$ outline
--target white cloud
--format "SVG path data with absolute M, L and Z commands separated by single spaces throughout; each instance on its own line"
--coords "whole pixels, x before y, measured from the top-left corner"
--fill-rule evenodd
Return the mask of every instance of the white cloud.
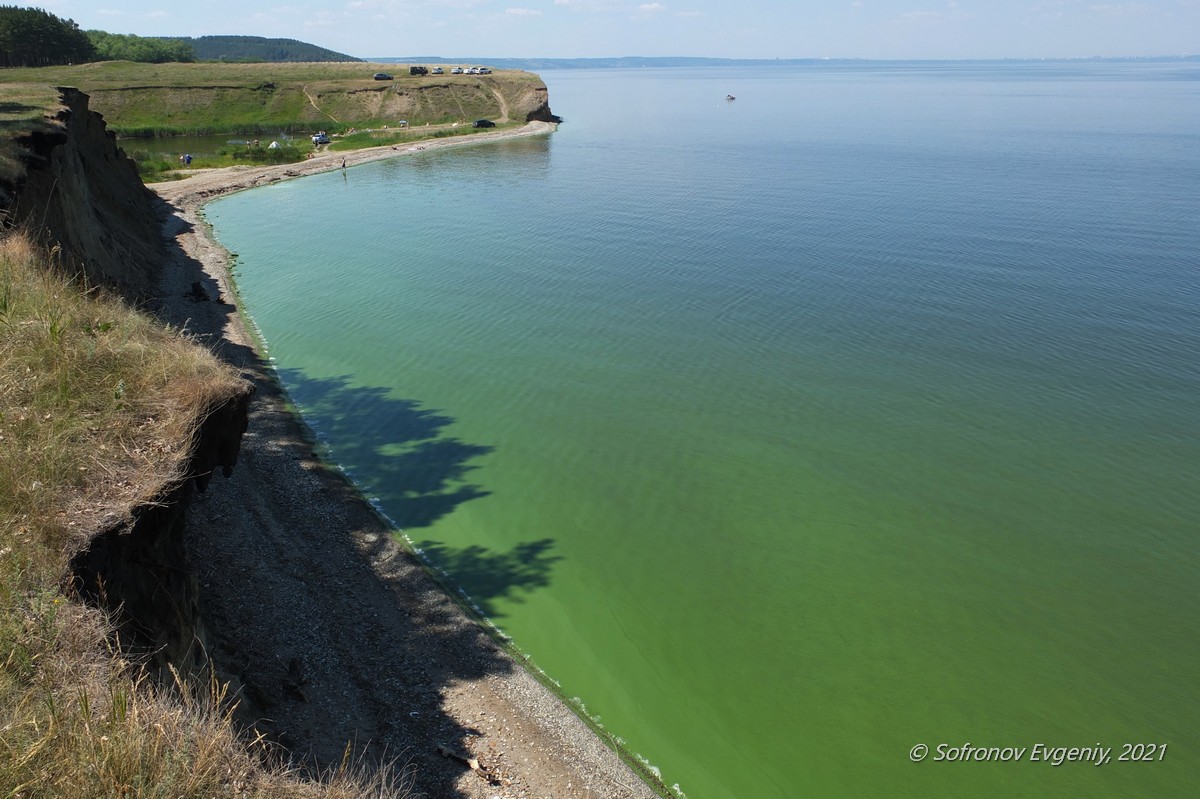
M 570 9 L 577 12 L 601 13 L 626 12 L 630 10 L 629 3 L 622 0 L 554 0 L 554 5 Z
M 539 16 L 543 14 L 540 10 L 524 8 L 508 8 L 504 11 L 506 15 L 517 16 Z
M 957 0 L 949 0 L 944 11 L 932 10 L 916 10 L 900 13 L 898 18 L 904 20 L 940 20 L 961 19 L 965 15 L 960 11 Z
M 630 19 L 637 21 L 644 21 L 654 19 L 664 12 L 665 12 L 667 7 L 663 4 L 658 2 L 652 2 L 648 3 L 640 3 L 632 12 Z
M 1098 4 L 1089 6 L 1089 11 L 1093 13 L 1109 16 L 1124 16 L 1140 14 L 1147 10 L 1144 5 L 1137 3 L 1126 3 L 1124 4 Z

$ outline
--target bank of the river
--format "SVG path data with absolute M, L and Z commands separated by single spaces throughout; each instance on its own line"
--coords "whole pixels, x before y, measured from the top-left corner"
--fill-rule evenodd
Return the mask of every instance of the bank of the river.
M 348 152 L 320 152 L 301 162 L 276 165 L 252 165 L 180 172 L 187 179 L 153 186 L 158 195 L 184 213 L 196 213 L 202 204 L 216 197 L 279 181 L 357 165 L 364 163 L 433 149 L 467 145 L 504 138 L 547 134 L 555 129 L 556 123 L 534 121 L 519 128 L 472 134 L 469 138 L 432 139 L 404 145 L 390 145 L 366 148 Z
M 269 168 L 239 167 L 199 172 L 182 181 L 154 186 L 165 205 L 164 229 L 172 259 L 161 290 L 163 315 L 211 344 L 255 381 L 257 392 L 239 466 L 232 479 L 215 484 L 191 513 L 193 552 L 206 598 L 205 619 L 212 631 L 218 668 L 244 696 L 243 714 L 302 758 L 311 757 L 320 767 L 340 762 L 348 742 L 368 760 L 391 759 L 409 768 L 414 788 L 423 795 L 443 797 L 654 797 L 654 792 L 547 688 L 530 675 L 444 592 L 412 555 L 394 543 L 387 526 L 341 474 L 318 461 L 307 432 L 280 390 L 236 306 L 229 254 L 210 238 L 200 212 L 204 202 L 219 195 L 304 175 L 423 150 L 468 144 L 460 139 L 315 156 L 302 163 Z M 550 133 L 552 124 L 534 122 L 518 130 L 473 136 L 469 141 Z

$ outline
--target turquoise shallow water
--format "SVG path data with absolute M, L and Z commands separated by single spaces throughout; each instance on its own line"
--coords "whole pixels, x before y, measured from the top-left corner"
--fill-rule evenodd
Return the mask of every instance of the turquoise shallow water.
M 560 72 L 543 74 L 565 126 L 552 136 L 429 154 L 293 181 L 218 200 L 206 210 L 222 242 L 238 254 L 237 282 L 291 393 L 339 463 L 538 665 L 691 797 L 1044 795 L 1065 796 L 1182 796 L 1196 769 L 1197 618 L 1200 428 L 1200 65 L 1019 63 Z M 1081 746 L 1168 743 L 1163 761 L 1105 764 L 910 762 L 913 745 Z

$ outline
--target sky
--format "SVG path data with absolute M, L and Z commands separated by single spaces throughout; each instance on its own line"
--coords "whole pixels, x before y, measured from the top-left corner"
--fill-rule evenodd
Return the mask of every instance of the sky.
M 196 0 L 46 0 L 15 5 L 39 7 L 86 28 L 148 36 L 232 34 L 293 38 L 361 58 L 407 56 L 565 58 L 632 56 L 694 56 L 739 58 L 857 58 L 896 59 L 1113 57 L 1200 54 L 1200 0 L 797 0 L 393 0 Z

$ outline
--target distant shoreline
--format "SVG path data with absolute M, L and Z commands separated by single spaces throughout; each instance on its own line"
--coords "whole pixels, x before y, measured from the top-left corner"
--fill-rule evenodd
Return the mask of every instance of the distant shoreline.
M 150 188 L 164 200 L 188 211 L 198 211 L 200 206 L 220 196 L 282 181 L 354 166 L 373 161 L 399 157 L 419 152 L 463 146 L 498 140 L 548 134 L 557 129 L 557 123 L 533 121 L 521 127 L 448 138 L 435 139 L 346 151 L 320 152 L 301 162 L 267 166 L 257 165 L 225 167 L 188 171 L 182 180 L 151 184 Z
M 485 57 L 451 58 L 436 56 L 387 57 L 363 59 L 371 63 L 396 64 L 481 64 L 496 68 L 538 72 L 545 70 L 647 68 L 726 67 L 741 66 L 761 67 L 780 66 L 848 65 L 861 66 L 906 64 L 919 65 L 989 64 L 1120 63 L 1200 63 L 1200 54 L 1148 56 L 1103 56 L 1024 58 L 998 57 L 993 58 L 893 59 L 840 57 L 823 58 L 738 59 L 734 58 L 635 56 L 587 58 L 489 58 Z

